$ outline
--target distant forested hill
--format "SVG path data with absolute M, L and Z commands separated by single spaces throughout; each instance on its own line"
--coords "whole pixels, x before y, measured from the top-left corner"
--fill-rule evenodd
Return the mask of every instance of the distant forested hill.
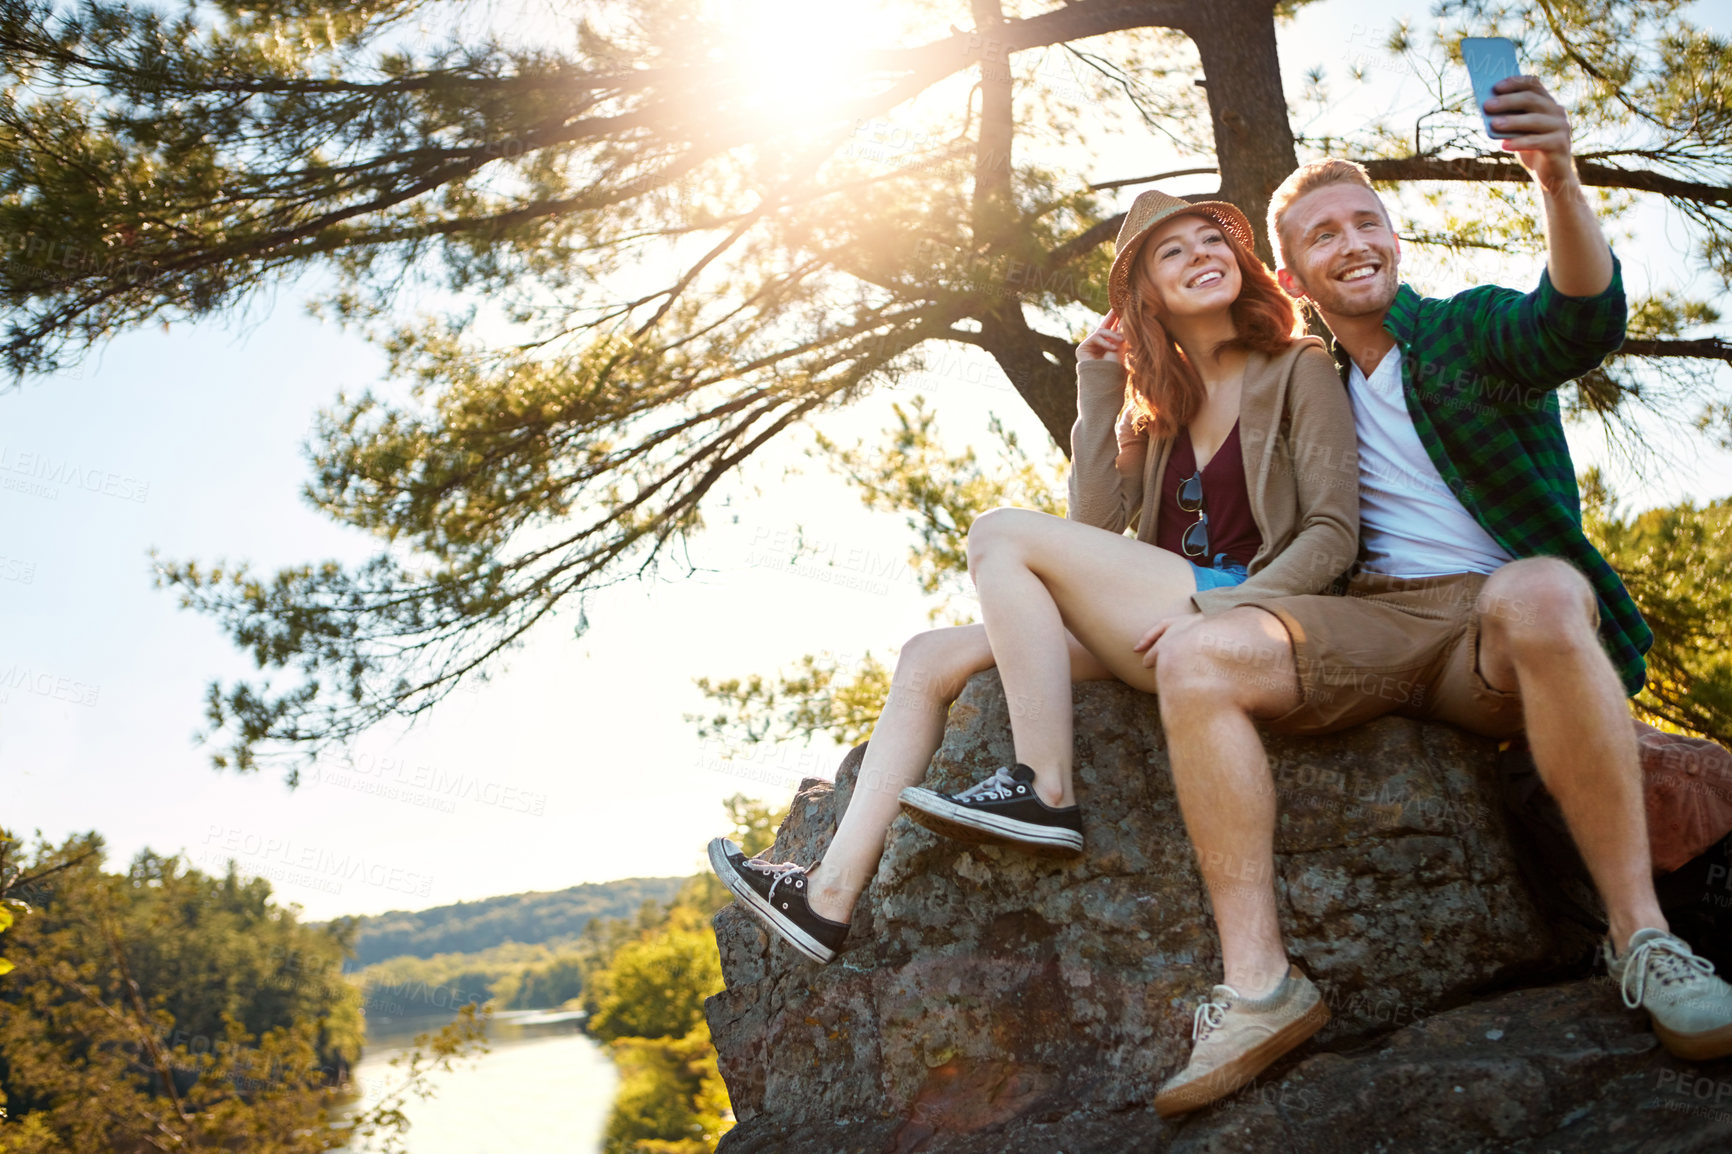
M 668 902 L 685 878 L 631 878 L 605 883 L 582 885 L 559 891 L 507 895 L 413 912 L 396 911 L 356 919 L 356 957 L 346 968 L 351 970 L 401 956 L 428 958 L 440 953 L 475 953 L 512 941 L 529 945 L 575 938 L 592 919 L 633 917 L 646 901 Z

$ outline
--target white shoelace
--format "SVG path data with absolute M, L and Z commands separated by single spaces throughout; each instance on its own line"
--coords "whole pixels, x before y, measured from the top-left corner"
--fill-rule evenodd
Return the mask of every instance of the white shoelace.
M 953 796 L 958 800 L 992 800 L 1007 799 L 1014 796 L 1014 787 L 1020 784 L 1014 777 L 1008 767 L 999 767 L 991 777 Z
M 1715 973 L 1712 962 L 1695 954 L 1683 943 L 1668 937 L 1657 937 L 1646 940 L 1632 950 L 1626 960 L 1621 985 L 1622 1001 L 1631 1009 L 1640 1007 L 1646 992 L 1648 964 L 1652 961 L 1661 986 L 1687 981 L 1693 977 L 1692 970 L 1708 975 Z
M 1199 1005 L 1194 1015 L 1193 1026 L 1193 1041 L 1201 1041 L 1209 1032 L 1222 1026 L 1225 1013 L 1229 1010 L 1232 1002 L 1210 1000 Z M 1234 998 L 1240 997 L 1236 991 L 1231 991 Z
M 805 873 L 805 868 L 793 863 L 773 863 L 760 860 L 754 857 L 743 861 L 741 866 L 771 877 L 772 881 L 765 899 L 773 901 L 777 888 L 794 873 Z

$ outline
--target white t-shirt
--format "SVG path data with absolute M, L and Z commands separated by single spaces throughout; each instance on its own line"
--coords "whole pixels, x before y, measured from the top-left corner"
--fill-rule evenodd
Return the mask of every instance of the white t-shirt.
M 1350 370 L 1349 386 L 1358 442 L 1361 531 L 1366 571 L 1407 578 L 1437 576 L 1465 572 L 1490 573 L 1513 559 L 1474 519 L 1450 489 L 1424 449 L 1402 393 L 1400 346 L 1395 346 L 1385 356 L 1368 379 L 1355 362 Z

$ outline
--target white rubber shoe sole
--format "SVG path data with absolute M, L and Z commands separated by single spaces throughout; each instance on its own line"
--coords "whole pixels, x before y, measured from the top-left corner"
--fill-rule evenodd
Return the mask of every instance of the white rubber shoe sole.
M 726 855 L 727 839 L 715 838 L 708 845 L 708 855 L 713 871 L 729 890 L 764 923 L 808 959 L 821 964 L 827 963 L 835 957 L 836 953 L 791 922 L 751 887 L 740 875 Z
M 903 812 L 916 823 L 939 834 L 970 843 L 1007 843 L 1044 856 L 1073 857 L 1083 853 L 1083 839 L 1080 833 L 1062 828 L 1032 824 L 962 806 L 927 788 L 911 786 L 900 792 L 899 799 Z

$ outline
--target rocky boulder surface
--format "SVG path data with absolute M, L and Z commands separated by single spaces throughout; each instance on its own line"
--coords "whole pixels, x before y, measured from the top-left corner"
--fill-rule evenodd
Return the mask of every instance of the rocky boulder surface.
M 1213 920 L 1173 793 L 1154 700 L 1117 682 L 1075 686 L 1077 786 L 1088 852 L 1072 864 L 943 839 L 899 817 L 840 957 L 824 968 L 810 964 L 735 905 L 715 918 L 727 989 L 708 1002 L 708 1019 L 738 1120 L 720 1150 L 805 1152 L 1208 1151 L 1732 1150 L 1732 1062 L 1692 1067 L 1673 1061 L 1607 982 L 1588 979 L 1584 940 L 1548 923 L 1521 883 L 1504 826 L 1495 744 L 1446 726 L 1389 718 L 1330 738 L 1269 740 L 1279 804 L 1276 886 L 1290 954 L 1319 985 L 1334 1015 L 1326 1030 L 1229 1101 L 1172 1123 L 1147 1108 L 1154 1090 L 1189 1054 L 1193 1008 L 1221 975 Z M 928 780 L 939 789 L 959 788 L 1012 759 L 1008 709 L 995 671 L 976 675 L 955 705 Z M 818 861 L 858 781 L 863 746 L 847 756 L 834 782 L 804 782 L 770 856 L 778 860 Z

